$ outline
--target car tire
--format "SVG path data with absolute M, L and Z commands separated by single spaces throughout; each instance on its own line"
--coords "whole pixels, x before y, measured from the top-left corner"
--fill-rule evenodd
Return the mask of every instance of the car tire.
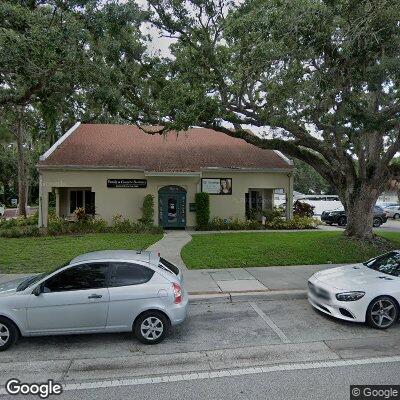
M 376 329 L 387 329 L 397 322 L 399 315 L 399 307 L 396 301 L 392 297 L 386 296 L 381 296 L 376 298 L 372 301 L 368 307 L 366 317 L 367 323 L 372 327 Z
M 162 312 L 156 311 L 148 311 L 141 314 L 135 321 L 133 330 L 136 337 L 139 341 L 145 344 L 155 344 L 159 343 L 164 340 L 168 333 L 170 328 L 170 322 L 168 318 Z
M 338 226 L 346 226 L 347 222 L 347 218 L 344 216 L 343 216 L 339 218 L 338 221 Z
M 15 344 L 19 336 L 19 332 L 17 328 L 14 323 L 10 320 L 8 318 L 0 317 L 0 352 L 8 349 L 13 345 Z
M 382 225 L 382 221 L 381 218 L 377 217 L 373 219 L 373 227 L 375 227 L 376 228 L 381 226 Z
M 395 215 L 394 213 L 393 219 L 395 219 L 395 220 L 400 218 L 400 214 L 396 213 Z

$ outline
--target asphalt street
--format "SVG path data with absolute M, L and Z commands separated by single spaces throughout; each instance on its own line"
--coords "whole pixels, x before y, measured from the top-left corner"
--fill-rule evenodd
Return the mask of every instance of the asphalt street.
M 152 346 L 142 345 L 129 334 L 110 334 L 27 338 L 20 340 L 16 346 L 0 356 L 0 386 L 11 378 L 18 378 L 23 382 L 43 382 L 50 378 L 64 385 L 65 391 L 61 398 L 75 399 L 80 398 L 117 399 L 121 398 L 150 399 L 167 398 L 202 399 L 213 398 L 264 399 L 318 398 L 339 399 L 348 398 L 350 384 L 366 383 L 393 384 L 399 383 L 400 362 L 400 324 L 386 331 L 373 330 L 364 325 L 336 321 L 313 310 L 305 299 L 285 301 L 202 302 L 191 304 L 189 319 L 181 326 L 176 328 L 165 342 Z M 0 387 L 0 396 L 9 397 Z
M 217 399 L 256 400 L 296 400 L 301 399 L 314 400 L 344 400 L 350 398 L 350 385 L 359 384 L 385 384 L 389 385 L 399 381 L 400 363 L 388 364 L 384 363 L 371 366 L 352 366 L 337 368 L 319 368 L 321 369 L 273 372 L 227 378 L 206 379 L 137 386 L 126 386 L 107 388 L 67 391 L 57 398 L 71 400 L 90 399 L 103 400 L 114 399 L 157 400 L 174 399 L 213 400 Z

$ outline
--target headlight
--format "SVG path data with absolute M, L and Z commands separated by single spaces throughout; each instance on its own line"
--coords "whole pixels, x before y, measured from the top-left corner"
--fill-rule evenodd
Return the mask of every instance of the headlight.
M 365 294 L 365 292 L 359 291 L 354 291 L 352 292 L 348 292 L 340 293 L 336 294 L 336 299 L 340 301 L 355 301 L 361 299 Z

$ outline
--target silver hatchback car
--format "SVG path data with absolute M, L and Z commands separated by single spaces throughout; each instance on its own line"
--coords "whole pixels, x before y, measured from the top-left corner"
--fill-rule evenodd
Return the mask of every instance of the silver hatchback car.
M 0 285 L 0 351 L 6 350 L 21 336 L 35 336 L 106 332 L 125 332 L 132 331 L 141 342 L 148 344 L 160 343 L 165 337 L 171 325 L 179 324 L 186 319 L 188 304 L 188 296 L 183 286 L 183 278 L 179 268 L 152 252 L 120 250 L 92 252 L 79 256 L 52 272 L 16 280 Z

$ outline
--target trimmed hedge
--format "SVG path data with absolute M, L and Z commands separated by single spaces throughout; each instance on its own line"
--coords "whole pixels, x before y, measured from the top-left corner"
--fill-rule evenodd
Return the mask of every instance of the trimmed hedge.
M 154 219 L 154 196 L 151 194 L 147 194 L 144 198 L 143 202 L 142 213 L 142 218 L 138 221 L 148 225 L 154 224 L 153 223 Z
M 201 230 L 206 228 L 208 226 L 210 217 L 210 206 L 209 193 L 200 192 L 196 193 L 195 197 L 196 215 L 196 228 Z
M 311 217 L 303 217 L 298 215 L 294 215 L 292 219 L 288 220 L 281 218 L 275 218 L 270 221 L 266 221 L 266 228 L 273 230 L 289 230 L 310 229 L 316 229 L 320 222 L 316 219 Z
M 123 219 L 122 216 L 115 216 L 113 219 L 113 225 L 109 227 L 105 220 L 101 218 L 87 218 L 73 222 L 65 220 L 54 215 L 50 215 L 47 229 L 40 229 L 35 225 L 18 225 L 15 221 L 3 228 L 2 223 L 0 226 L 0 237 L 11 238 L 48 235 L 53 236 L 75 234 L 102 233 L 163 233 L 163 228 L 144 223 L 131 221 L 128 219 Z
M 223 219 L 218 217 L 214 217 L 204 229 L 208 231 L 231 230 L 259 230 L 264 229 L 263 225 L 259 221 L 251 220 L 241 220 L 238 218 Z
M 236 218 L 223 219 L 218 217 L 213 218 L 202 230 L 208 231 L 241 230 L 291 230 L 310 229 L 314 229 L 319 225 L 319 221 L 313 218 L 307 217 L 302 217 L 295 215 L 292 220 L 287 220 L 281 217 L 275 217 L 270 220 L 267 220 L 264 227 L 259 221 L 251 220 L 243 220 Z

